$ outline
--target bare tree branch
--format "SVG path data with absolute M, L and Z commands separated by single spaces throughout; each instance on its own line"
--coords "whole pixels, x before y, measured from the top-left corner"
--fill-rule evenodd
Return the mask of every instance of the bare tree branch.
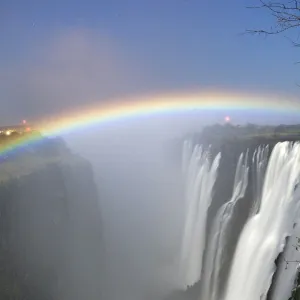
M 279 34 L 295 28 L 300 27 L 300 0 L 286 1 L 282 0 L 281 2 L 260 0 L 260 6 L 247 7 L 253 9 L 265 9 L 269 11 L 275 20 L 275 25 L 268 30 L 262 29 L 257 29 L 247 30 L 246 33 L 254 34 L 273 35 Z M 298 47 L 300 44 L 292 40 L 293 45 Z

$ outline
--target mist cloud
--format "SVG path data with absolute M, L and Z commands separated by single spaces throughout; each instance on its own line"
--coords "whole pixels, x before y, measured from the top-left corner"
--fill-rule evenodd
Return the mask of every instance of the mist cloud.
M 29 52 L 23 54 L 22 63 L 16 64 L 12 62 L 5 70 L 0 72 L 0 97 L 4 105 L 1 110 L 1 118 L 6 122 L 12 119 L 34 118 L 66 110 L 126 94 L 133 93 L 141 86 L 142 77 L 127 54 L 117 42 L 105 34 L 82 28 L 73 28 L 54 32 L 45 37 L 41 38 Z

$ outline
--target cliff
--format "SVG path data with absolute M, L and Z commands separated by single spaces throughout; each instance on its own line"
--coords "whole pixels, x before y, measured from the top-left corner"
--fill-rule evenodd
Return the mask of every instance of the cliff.
M 23 149 L 2 158 L 0 176 L 0 299 L 35 300 L 57 299 L 61 300 L 104 299 L 104 251 L 102 227 L 98 202 L 97 188 L 94 182 L 92 168 L 88 161 L 79 156 L 73 154 L 64 144 L 62 140 L 55 139 L 43 141 L 35 145 L 27 146 Z

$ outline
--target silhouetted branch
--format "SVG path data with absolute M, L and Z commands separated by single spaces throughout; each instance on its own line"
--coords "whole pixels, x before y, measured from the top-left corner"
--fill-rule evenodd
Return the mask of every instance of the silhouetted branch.
M 268 30 L 262 29 L 257 29 L 247 30 L 246 33 L 254 34 L 273 35 L 279 34 L 295 28 L 300 27 L 300 1 L 296 0 L 290 1 L 286 1 L 282 0 L 281 2 L 260 0 L 261 5 L 252 7 L 247 7 L 253 9 L 264 9 L 268 10 L 275 19 L 275 25 Z M 292 41 L 293 45 L 298 47 L 300 44 Z

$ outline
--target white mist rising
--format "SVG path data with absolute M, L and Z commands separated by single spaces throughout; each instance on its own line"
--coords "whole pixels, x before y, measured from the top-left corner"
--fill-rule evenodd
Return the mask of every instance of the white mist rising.
M 108 254 L 106 261 L 108 268 L 108 289 L 112 299 L 146 300 L 161 299 L 173 291 L 181 289 L 178 280 L 177 257 L 181 242 L 181 231 L 183 224 L 183 188 L 180 165 L 178 161 L 174 162 L 169 150 L 167 127 L 165 119 L 156 118 L 154 121 L 145 119 L 121 121 L 101 127 L 94 127 L 90 130 L 83 130 L 73 135 L 68 136 L 68 143 L 72 149 L 89 160 L 92 165 L 99 194 L 101 212 L 103 216 L 103 222 L 105 245 Z
M 200 279 L 201 275 L 203 254 L 205 247 L 207 212 L 212 200 L 213 187 L 215 183 L 221 155 L 219 152 L 211 163 L 209 151 L 205 151 L 201 146 L 196 145 L 191 153 L 191 145 L 185 142 L 183 154 L 183 168 L 186 176 L 185 213 L 185 224 L 183 234 L 183 239 L 180 260 L 180 276 L 183 289 L 194 284 Z
M 250 218 L 243 230 L 240 237 L 235 254 L 224 299 L 227 300 L 265 300 L 268 292 L 275 269 L 275 260 L 278 255 L 283 249 L 285 238 L 292 232 L 294 222 L 298 215 L 299 211 L 299 191 L 297 187 L 300 176 L 300 143 L 293 144 L 286 142 L 276 144 L 271 155 L 266 172 L 262 194 L 260 209 L 258 213 Z

